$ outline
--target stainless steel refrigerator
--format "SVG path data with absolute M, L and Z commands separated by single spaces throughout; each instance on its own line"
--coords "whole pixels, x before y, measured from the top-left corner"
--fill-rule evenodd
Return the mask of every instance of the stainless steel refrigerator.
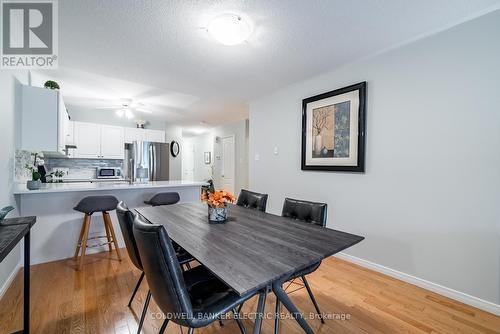
M 131 144 L 126 144 L 125 157 L 123 167 L 125 176 L 135 182 L 160 181 L 169 180 L 169 161 L 170 155 L 168 143 L 161 143 L 142 141 L 135 141 Z

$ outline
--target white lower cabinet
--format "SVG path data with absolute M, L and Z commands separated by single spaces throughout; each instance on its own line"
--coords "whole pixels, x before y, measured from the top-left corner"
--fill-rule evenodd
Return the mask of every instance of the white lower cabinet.
M 77 147 L 74 154 L 74 158 L 81 158 L 124 159 L 124 128 L 116 126 L 105 125 L 81 122 L 74 122 L 74 131 L 75 143 Z

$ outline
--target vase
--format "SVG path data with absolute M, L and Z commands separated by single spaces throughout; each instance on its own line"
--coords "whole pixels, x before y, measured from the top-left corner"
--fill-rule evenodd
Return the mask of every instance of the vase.
M 208 219 L 210 223 L 224 223 L 227 219 L 227 207 L 225 206 L 221 208 L 214 207 L 208 206 Z
M 30 190 L 35 190 L 40 189 L 41 183 L 41 181 L 39 180 L 30 180 L 28 181 L 27 182 L 27 188 Z
M 317 157 L 318 156 L 321 154 L 322 146 L 323 148 L 322 141 L 322 136 L 320 135 L 316 135 L 314 138 L 314 153 Z

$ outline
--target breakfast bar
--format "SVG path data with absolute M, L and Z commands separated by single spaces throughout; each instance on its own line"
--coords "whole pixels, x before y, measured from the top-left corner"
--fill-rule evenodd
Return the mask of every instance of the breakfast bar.
M 32 252 L 31 261 L 33 265 L 71 257 L 74 252 L 81 226 L 82 215 L 73 209 L 80 200 L 87 196 L 106 195 L 113 195 L 119 200 L 124 201 L 132 208 L 147 206 L 143 203 L 154 195 L 161 192 L 177 192 L 180 196 L 180 203 L 199 202 L 201 187 L 206 183 L 187 181 L 153 181 L 141 183 L 117 182 L 86 182 L 64 183 L 47 183 L 37 190 L 28 190 L 25 184 L 18 184 L 14 190 L 16 203 L 22 216 L 37 216 L 38 224 L 32 228 Z M 95 222 L 91 227 L 89 235 L 101 235 L 105 229 L 100 213 L 94 216 Z M 120 230 L 114 210 L 110 214 L 115 231 Z M 125 247 L 121 234 L 117 233 L 119 247 Z M 107 250 L 106 246 L 93 248 L 91 253 Z

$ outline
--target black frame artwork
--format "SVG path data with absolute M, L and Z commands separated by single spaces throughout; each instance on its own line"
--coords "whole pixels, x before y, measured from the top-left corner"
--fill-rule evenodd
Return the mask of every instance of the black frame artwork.
M 365 148 L 366 116 L 366 81 L 356 84 L 307 98 L 302 100 L 302 137 L 301 170 L 329 171 L 365 172 Z M 334 129 L 329 132 L 331 149 L 327 149 L 325 145 L 318 153 L 317 146 L 313 149 L 313 142 L 317 142 L 317 138 L 313 138 L 314 128 L 320 137 L 323 130 L 328 128 L 324 126 L 317 130 L 317 123 L 314 112 L 325 108 L 330 108 L 326 117 L 333 117 L 330 121 Z M 336 111 L 337 106 L 345 103 L 346 117 L 343 118 L 344 124 L 349 123 L 349 128 L 337 129 L 335 120 L 337 116 Z M 337 131 L 347 133 L 344 137 L 339 137 L 339 142 L 343 141 L 343 151 L 336 151 L 336 139 L 335 135 Z M 343 154 L 334 155 L 336 152 L 343 152 Z M 332 102 L 334 97 L 337 97 L 336 102 Z M 358 106 L 357 110 L 353 107 L 357 104 Z M 357 112 L 357 115 L 351 114 L 353 112 Z M 353 132 L 357 137 L 352 136 Z M 353 121 L 357 119 L 357 124 Z

